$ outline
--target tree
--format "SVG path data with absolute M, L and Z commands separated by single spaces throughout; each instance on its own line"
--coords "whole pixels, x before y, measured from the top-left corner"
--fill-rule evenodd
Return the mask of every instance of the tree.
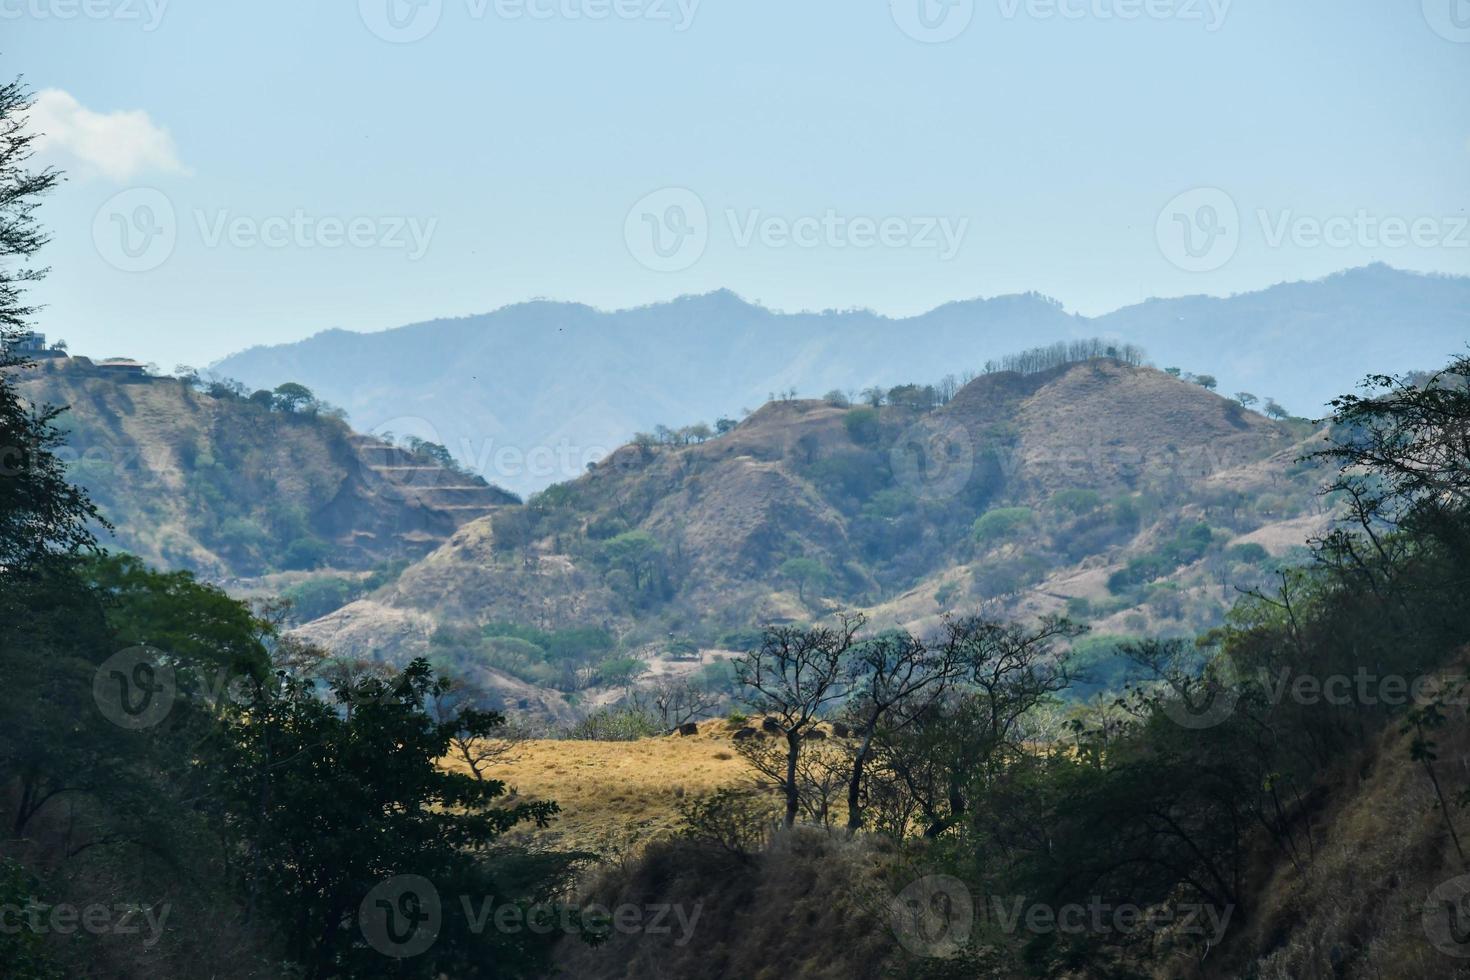
M 937 838 L 956 826 L 969 813 L 976 788 L 993 778 L 1005 764 L 1024 755 L 1023 721 L 1034 709 L 1070 683 L 1066 654 L 1055 649 L 1055 641 L 1077 637 L 1085 630 L 1063 619 L 1045 619 L 1033 628 L 970 617 L 948 624 L 946 656 L 960 676 L 939 699 L 903 717 L 904 724 L 876 726 L 874 779 L 884 784 L 879 795 L 888 799 L 890 809 L 913 814 L 921 821 L 923 837 Z M 902 835 L 906 826 L 898 825 L 893 830 Z
M 852 658 L 852 676 L 855 692 L 847 714 L 854 719 L 858 746 L 852 760 L 847 785 L 847 833 L 854 834 L 863 826 L 863 790 L 867 764 L 873 751 L 873 742 L 880 724 L 894 734 L 928 710 L 940 698 L 955 675 L 965 646 L 966 626 L 952 621 L 946 623 L 946 640 L 934 646 L 907 633 L 886 634 L 857 645 Z
M 1195 376 L 1194 382 L 1210 391 L 1214 391 L 1218 385 L 1217 379 L 1213 375 L 1203 374 Z
M 841 683 L 846 657 L 864 621 L 861 617 L 842 616 L 835 626 L 806 629 L 795 627 L 771 627 L 764 631 L 761 645 L 744 656 L 736 666 L 738 682 L 747 689 L 746 702 L 756 711 L 773 717 L 786 742 L 786 765 L 778 784 L 785 797 L 785 826 L 793 826 L 800 806 L 798 768 L 804 740 L 824 708 L 843 694 Z
M 827 567 L 815 559 L 804 557 L 797 557 L 783 561 L 778 571 L 782 577 L 796 585 L 800 602 L 806 603 L 805 591 L 809 588 L 821 589 L 830 584 L 832 577 Z
M 0 347 L 8 347 L 16 335 L 29 329 L 29 321 L 37 309 L 27 304 L 25 293 L 28 285 L 44 277 L 46 269 L 29 264 L 32 258 L 49 240 L 38 223 L 35 213 L 40 201 L 61 179 L 60 173 L 52 168 L 32 170 L 28 167 L 37 134 L 24 129 L 25 117 L 34 100 L 19 80 L 0 85 Z M 6 351 L 0 351 L 0 364 L 15 364 Z
M 531 736 L 526 728 L 512 724 L 500 713 L 481 710 L 477 705 L 484 702 L 489 695 L 486 691 L 463 681 L 446 678 L 444 684 L 436 690 L 429 706 L 431 715 L 436 723 L 451 725 L 450 745 L 454 756 L 463 761 L 475 779 L 485 781 L 485 768 L 513 762 L 524 744 Z
M 1235 394 L 1235 400 L 1244 408 L 1248 408 L 1260 401 L 1254 394 L 1242 391 Z
M 720 702 L 720 696 L 683 677 L 666 677 L 660 679 L 647 688 L 635 691 L 630 699 L 634 705 L 657 719 L 661 730 L 670 731 L 690 722 L 698 720 L 713 711 Z
M 505 803 L 505 783 L 444 770 L 437 763 L 450 752 L 455 738 L 492 738 L 504 720 L 490 712 L 462 711 L 441 722 L 425 708 L 447 689 L 424 660 L 416 660 L 401 673 L 385 680 L 370 678 L 354 689 L 340 682 L 332 689 L 337 706 L 313 694 L 309 686 L 289 675 L 255 685 L 240 707 L 241 715 L 217 769 L 218 789 L 238 816 L 229 828 L 232 839 L 249 855 L 243 871 L 249 881 L 250 897 L 283 924 L 285 946 L 309 977 L 376 975 L 382 971 L 383 953 L 360 942 L 359 920 L 367 932 L 376 908 L 370 905 L 365 918 L 358 911 L 380 885 L 410 875 L 427 880 L 445 894 L 491 895 L 511 881 L 487 859 L 498 837 L 524 821 L 544 826 L 557 811 L 555 803 Z M 445 914 L 437 938 L 420 957 L 398 961 L 394 975 L 421 978 L 448 976 L 496 977 L 519 950 L 493 929 L 477 934 L 463 917 Z M 539 883 L 548 889 L 559 884 L 553 876 Z
M 1354 518 L 1372 539 L 1376 524 L 1432 526 L 1436 533 L 1458 529 L 1453 514 L 1470 504 L 1470 356 L 1460 355 L 1444 370 L 1421 382 L 1408 378 L 1374 375 L 1364 381 L 1365 395 L 1346 395 L 1333 400 L 1334 415 L 1330 446 L 1311 456 L 1340 466 L 1340 475 L 1330 489 L 1345 493 L 1354 508 Z
M 277 386 L 274 390 L 276 405 L 283 411 L 289 413 L 295 413 L 314 404 L 316 399 L 313 393 L 307 387 L 295 382 L 287 382 Z
M 1265 406 L 1263 410 L 1268 417 L 1277 420 L 1282 420 L 1288 418 L 1290 413 L 1273 398 L 1268 398 Z
M 739 425 L 736 420 L 726 417 L 722 417 L 716 420 L 715 427 L 717 435 L 724 435 L 734 430 Z
M 657 542 L 649 532 L 636 530 L 622 533 L 605 542 L 602 549 L 604 560 L 614 569 L 623 571 L 629 576 L 634 592 L 641 592 L 647 583 L 661 553 Z
M 1177 378 L 1181 377 L 1182 371 L 1179 367 L 1166 367 L 1164 372 L 1172 377 Z
M 31 406 L 22 401 L 10 371 L 0 371 L 0 580 L 37 569 L 38 565 L 96 547 L 90 526 L 105 525 L 86 493 L 66 480 L 66 466 L 53 452 L 64 440 L 54 423 L 64 410 L 50 406 Z M 54 169 L 28 170 L 35 134 L 22 130 L 23 117 L 33 100 L 18 81 L 0 85 L 0 370 L 23 362 L 11 351 L 14 338 L 29 327 L 35 308 L 27 304 L 26 287 L 44 277 L 45 269 L 30 264 L 47 239 L 34 216 L 40 197 L 53 188 L 61 176 Z

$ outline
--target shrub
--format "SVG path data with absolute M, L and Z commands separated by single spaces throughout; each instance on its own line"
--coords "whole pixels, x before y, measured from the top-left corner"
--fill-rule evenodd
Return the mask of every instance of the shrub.
M 1226 550 L 1226 555 L 1231 561 L 1250 564 L 1260 564 L 1270 560 L 1270 554 L 1263 546 L 1257 543 L 1250 542 L 1233 546 Z
M 844 424 L 850 439 L 860 445 L 873 445 L 879 441 L 881 431 L 878 410 L 871 408 L 855 408 L 848 411 L 844 417 Z
M 973 526 L 973 534 L 976 541 L 983 545 L 994 545 L 1013 536 L 1021 529 L 1031 525 L 1034 513 L 1028 508 L 1015 507 L 997 509 L 988 512 L 976 520 Z
M 1089 512 L 1101 506 L 1101 497 L 1097 492 L 1089 489 L 1071 489 L 1055 494 L 1049 501 L 1050 507 L 1078 516 Z
M 595 710 L 567 731 L 567 739 L 582 741 L 634 741 L 662 734 L 655 719 L 647 713 L 625 705 Z
M 676 804 L 681 818 L 680 837 L 714 845 L 742 860 L 748 860 L 764 848 L 775 826 L 775 815 L 770 806 L 748 790 L 725 788 L 707 796 L 688 798 Z
M 302 537 L 294 540 L 289 544 L 282 558 L 283 567 L 290 570 L 306 570 L 320 567 L 331 552 L 331 545 L 317 537 Z

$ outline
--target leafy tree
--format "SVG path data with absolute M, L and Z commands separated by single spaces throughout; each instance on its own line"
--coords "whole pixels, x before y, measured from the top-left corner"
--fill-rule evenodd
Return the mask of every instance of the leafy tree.
M 1236 402 L 1244 408 L 1248 408 L 1260 401 L 1254 394 L 1242 391 L 1236 393 L 1235 398 Z
M 648 583 L 661 555 L 661 550 L 655 538 L 646 531 L 636 530 L 620 534 L 606 541 L 602 547 L 602 555 L 607 564 L 614 569 L 623 571 L 629 576 L 634 592 L 641 592 Z
M 739 424 L 736 420 L 726 417 L 722 417 L 716 420 L 715 428 L 717 435 L 724 435 L 734 430 Z
M 1206 374 L 1201 374 L 1194 378 L 1195 383 L 1213 392 L 1217 387 L 1218 383 L 1217 379 L 1212 375 Z
M 465 710 L 438 721 L 425 708 L 450 687 L 419 659 L 394 678 L 335 684 L 331 693 L 346 712 L 314 695 L 309 685 L 289 676 L 256 685 L 241 710 L 248 723 L 239 725 L 219 767 L 219 791 L 244 818 L 234 829 L 249 852 L 249 897 L 285 925 L 285 946 L 310 977 L 376 975 L 385 967 L 384 953 L 361 943 L 361 907 L 379 884 L 407 874 L 426 879 L 445 895 L 515 895 L 516 884 L 488 859 L 495 840 L 523 821 L 544 826 L 558 810 L 553 803 L 504 803 L 505 783 L 442 770 L 436 761 L 449 754 L 455 738 L 493 738 L 505 719 L 491 713 Z M 422 955 L 395 963 L 395 975 L 428 978 L 444 975 L 498 977 L 531 953 L 491 929 L 476 935 L 462 916 L 447 910 L 436 939 Z
M 1268 398 L 1263 411 L 1269 418 L 1280 420 L 1288 418 L 1290 413 L 1273 398 Z
M 806 557 L 794 557 L 783 562 L 778 571 L 782 577 L 796 585 L 800 602 L 806 603 L 806 589 L 823 589 L 832 582 L 831 572 L 818 560 Z
M 34 265 L 32 259 L 47 240 L 34 215 L 40 198 L 54 187 L 61 175 L 52 169 L 28 170 L 35 134 L 22 129 L 23 118 L 33 99 L 18 81 L 0 85 L 0 579 L 95 547 L 89 525 L 103 523 L 87 494 L 66 481 L 65 466 L 53 452 L 64 440 L 54 423 L 63 410 L 52 406 L 31 407 L 22 401 L 14 383 L 14 371 L 5 371 L 23 362 L 11 349 L 16 336 L 27 329 L 35 309 L 26 302 L 26 288 L 43 277 L 45 270 Z
M 289 413 L 295 413 L 314 405 L 316 400 L 314 394 L 305 386 L 295 382 L 285 382 L 274 389 L 275 404 L 283 411 Z

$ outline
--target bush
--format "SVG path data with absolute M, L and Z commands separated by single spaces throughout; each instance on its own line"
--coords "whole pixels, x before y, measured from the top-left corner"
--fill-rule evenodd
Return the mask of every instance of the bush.
M 1232 561 L 1249 564 L 1262 564 L 1270 559 L 1270 554 L 1262 545 L 1253 542 L 1236 545 L 1229 548 L 1225 554 Z
M 568 730 L 566 737 L 571 740 L 586 741 L 634 741 L 663 734 L 657 723 L 648 713 L 624 705 L 596 710 Z
M 878 410 L 871 408 L 855 408 L 848 411 L 844 418 L 844 424 L 850 439 L 855 443 L 861 445 L 873 445 L 879 441 L 881 430 Z
M 1052 508 L 1078 516 L 1096 509 L 1101 505 L 1101 497 L 1096 491 L 1085 489 L 1072 489 L 1057 493 L 1050 499 L 1049 504 Z
M 743 860 L 750 859 L 764 848 L 775 826 L 776 815 L 773 809 L 754 794 L 746 790 L 723 788 L 708 796 L 685 799 L 677 804 L 681 820 L 680 837 L 714 845 Z
M 973 526 L 973 535 L 976 541 L 983 545 L 994 545 L 1013 536 L 1021 529 L 1031 525 L 1034 513 L 1028 508 L 1015 507 L 992 510 L 976 520 Z
M 289 544 L 282 559 L 283 567 L 290 570 L 306 570 L 320 567 L 331 552 L 331 547 L 327 542 L 315 537 L 302 537 L 294 540 Z
M 746 651 L 759 647 L 763 639 L 762 630 L 750 628 L 731 631 L 722 634 L 718 639 L 720 646 L 727 650 Z
M 351 602 L 359 593 L 358 583 L 345 577 L 331 576 L 309 579 L 283 591 L 282 597 L 291 603 L 293 619 L 303 622 L 313 620 L 329 614 Z

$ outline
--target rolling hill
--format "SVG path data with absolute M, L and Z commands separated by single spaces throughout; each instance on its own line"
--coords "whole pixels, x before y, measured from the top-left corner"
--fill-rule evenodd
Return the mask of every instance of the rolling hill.
M 390 585 L 301 627 L 301 634 L 344 655 L 395 660 L 423 654 L 499 688 L 511 674 L 557 698 L 595 699 L 599 681 L 581 660 L 620 656 L 660 665 L 693 650 L 738 649 L 761 624 L 811 621 L 839 609 L 864 610 L 874 627 L 931 628 L 947 613 L 979 610 L 1020 615 L 1066 613 L 1089 622 L 1098 633 L 1193 633 L 1218 623 L 1238 587 L 1266 581 L 1276 558 L 1303 544 L 1326 523 L 1320 472 L 1296 461 L 1317 435 L 1304 420 L 1272 421 L 1202 388 L 1159 371 L 1109 358 L 1095 358 L 1028 374 L 1004 372 L 980 376 L 939 406 L 890 402 L 878 408 L 796 399 L 768 403 L 724 435 L 683 445 L 625 445 L 579 479 L 465 525 Z M 605 638 L 595 649 L 553 651 L 553 637 L 593 629 Z

